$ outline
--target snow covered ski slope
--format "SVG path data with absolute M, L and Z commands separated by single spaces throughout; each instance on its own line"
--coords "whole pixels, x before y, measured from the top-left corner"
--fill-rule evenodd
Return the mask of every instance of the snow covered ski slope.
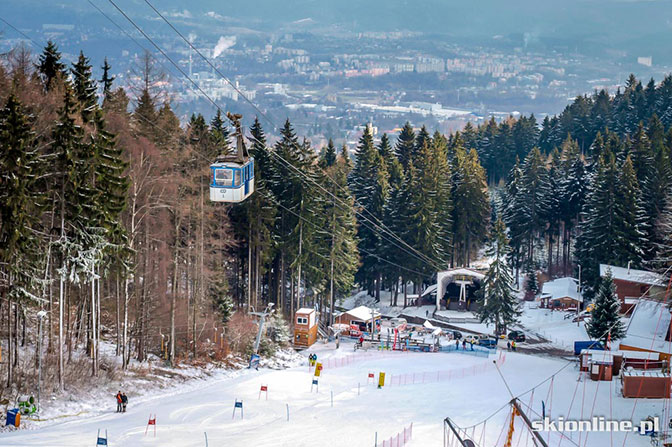
M 507 352 L 504 357 L 494 354 L 488 358 L 458 353 L 389 353 L 352 351 L 352 345 L 343 343 L 337 352 L 331 344 L 311 350 L 325 366 L 316 386 L 310 387 L 315 374 L 305 366 L 281 370 L 249 370 L 235 378 L 213 379 L 198 388 L 181 393 L 159 396 L 138 402 L 131 395 L 127 413 L 115 414 L 114 396 L 102 404 L 110 410 L 97 416 L 44 426 L 37 429 L 0 434 L 0 446 L 94 446 L 98 429 L 107 430 L 110 446 L 206 446 L 206 432 L 209 446 L 373 446 L 377 435 L 379 445 L 413 423 L 411 446 L 441 446 L 443 442 L 443 419 L 447 416 L 463 427 L 479 423 L 501 408 L 486 424 L 487 447 L 503 445 L 502 433 L 509 413 L 506 404 L 511 398 L 491 362 L 500 357 L 502 372 L 516 395 L 529 390 L 566 365 L 566 361 Z M 542 412 L 542 399 L 546 410 L 553 417 L 566 416 L 570 405 L 572 418 L 611 415 L 616 419 L 642 419 L 649 415 L 662 414 L 663 400 L 639 400 L 633 410 L 634 400 L 623 399 L 616 390 L 617 382 L 577 382 L 578 371 L 571 365 L 529 393 L 519 396 L 533 419 Z M 648 446 L 650 439 L 631 432 L 624 444 L 624 434 L 592 432 L 587 438 L 574 433 L 561 441 L 557 435 L 551 435 L 551 445 L 602 447 L 607 446 Z M 374 373 L 376 383 L 380 372 L 386 372 L 386 385 L 379 390 L 367 375 Z M 513 445 L 525 446 L 526 436 L 517 425 Z M 151 427 L 145 436 L 149 414 L 156 414 L 156 438 Z M 243 418 L 239 409 L 233 413 L 236 399 L 243 401 Z M 260 390 L 262 384 L 268 387 L 268 400 Z

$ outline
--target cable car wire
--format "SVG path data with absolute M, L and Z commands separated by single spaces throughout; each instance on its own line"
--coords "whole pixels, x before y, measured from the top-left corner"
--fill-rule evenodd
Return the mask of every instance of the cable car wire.
M 144 0 L 147 5 L 172 29 L 176 32 L 181 39 L 194 51 L 219 75 L 240 95 L 264 118 L 272 125 L 274 129 L 277 127 L 271 118 L 257 107 L 249 98 L 243 94 L 241 90 L 206 57 L 159 11 L 154 6 L 149 0 Z M 420 252 L 405 241 L 393 232 L 381 221 L 368 210 L 360 204 L 355 197 L 355 203 L 379 223 L 373 222 L 357 211 L 358 214 L 382 230 L 388 233 L 395 239 L 410 249 L 414 252 L 433 268 L 441 270 L 439 265 L 426 255 Z M 312 182 L 336 199 L 336 196 L 314 181 Z M 345 188 L 337 183 L 327 175 L 327 176 L 336 186 L 345 191 Z M 296 168 L 292 165 L 300 174 L 312 181 L 307 175 Z M 118 8 L 113 0 L 107 0 Z M 273 154 L 281 158 L 278 154 Z M 298 145 L 295 144 L 299 150 Z
M 174 66 L 177 68 L 180 73 L 192 83 L 217 110 L 222 110 L 220 106 L 170 57 L 149 35 L 112 0 L 108 0 L 119 12 L 128 21 Z M 363 219 L 375 227 L 377 233 L 387 232 L 395 239 L 405 245 L 409 249 L 405 249 L 396 244 L 397 247 L 421 260 L 434 269 L 440 270 L 439 266 L 427 256 L 415 249 L 390 230 L 382 223 L 379 225 L 369 219 L 355 208 L 355 213 Z M 237 87 L 226 77 L 196 48 L 161 14 L 150 3 L 145 0 L 157 13 L 157 14 L 177 32 L 179 36 L 221 76 L 238 91 Z M 351 207 L 297 168 L 274 151 L 268 152 L 283 162 L 289 167 L 310 181 L 342 204 Z M 259 114 L 275 127 L 272 120 L 246 97 L 240 93 L 255 109 Z M 337 184 L 327 175 L 338 187 L 346 191 L 342 186 Z M 251 139 L 256 140 L 253 136 Z

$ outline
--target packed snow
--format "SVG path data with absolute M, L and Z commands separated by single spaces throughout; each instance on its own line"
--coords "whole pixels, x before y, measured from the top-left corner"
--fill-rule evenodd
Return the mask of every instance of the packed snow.
M 495 413 L 487 422 L 485 432 L 488 447 L 496 445 L 510 412 L 506 404 L 512 398 L 492 362 L 499 358 L 502 373 L 516 396 L 525 404 L 532 419 L 540 417 L 543 399 L 547 413 L 554 417 L 587 418 L 592 415 L 639 421 L 650 415 L 663 414 L 664 400 L 623 399 L 618 390 L 619 382 L 576 381 L 580 374 L 574 365 L 564 360 L 495 350 L 489 358 L 462 352 L 410 353 L 353 350 L 353 343 L 343 341 L 337 350 L 333 343 L 317 345 L 301 354 L 315 353 L 325 366 L 315 388 L 310 392 L 314 373 L 309 369 L 307 359 L 302 365 L 280 370 L 245 370 L 234 376 L 224 372 L 179 391 L 146 396 L 140 399 L 130 394 L 128 413 L 116 413 L 114 396 L 96 402 L 102 412 L 67 421 L 51 420 L 34 429 L 0 433 L 0 446 L 94 446 L 98 429 L 107 430 L 110 446 L 205 446 L 207 439 L 210 446 L 310 446 L 373 445 L 377 435 L 379 444 L 413 424 L 411 446 L 439 446 L 443 444 L 443 421 L 446 416 L 462 427 L 477 424 Z M 610 445 L 647 446 L 650 439 L 631 432 L 625 444 L 622 433 L 591 432 L 587 440 L 585 432 L 580 442 L 575 432 L 563 445 L 605 446 Z M 149 415 L 156 415 L 156 438 L 151 427 L 145 436 Z M 386 385 L 380 390 L 375 385 L 381 371 L 387 373 Z M 243 401 L 243 415 L 234 409 L 235 399 Z M 519 424 L 514 435 L 526 441 Z M 268 400 L 260 390 L 261 385 L 268 386 Z M 558 435 L 550 435 L 554 445 L 559 445 Z M 367 377 L 373 372 L 375 381 Z M 552 381 L 546 379 L 557 372 Z M 525 393 L 541 383 L 533 392 Z

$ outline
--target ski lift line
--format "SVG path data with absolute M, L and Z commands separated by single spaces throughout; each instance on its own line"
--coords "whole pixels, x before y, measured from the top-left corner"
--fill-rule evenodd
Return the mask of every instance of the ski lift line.
M 168 75 L 181 82 L 186 85 L 184 86 L 193 92 L 196 91 L 190 86 L 182 79 L 178 77 L 167 67 L 165 63 L 157 58 L 144 46 L 133 36 L 129 32 L 123 28 L 116 22 L 106 13 L 91 0 L 87 0 L 94 8 L 110 22 L 130 39 L 141 49 L 146 53 L 153 59 L 157 61 L 164 69 Z M 163 129 L 158 128 L 168 135 L 170 135 Z
M 532 407 L 519 400 L 518 399 L 518 404 L 522 406 L 525 406 L 528 411 L 536 416 L 540 419 L 543 419 L 542 415 Z M 571 438 L 566 435 L 562 432 L 558 431 L 556 432 L 560 435 L 561 439 L 567 439 L 569 442 L 578 447 L 582 446 L 579 444 Z M 627 436 L 627 431 L 626 434 Z
M 436 264 L 430 258 L 418 251 L 402 240 L 398 236 L 392 232 L 370 220 L 354 207 L 354 212 L 365 221 L 371 224 L 374 228 L 367 227 L 382 236 L 384 231 L 391 235 L 393 238 L 398 240 L 411 249 L 413 253 L 395 243 L 394 244 L 396 247 L 401 249 L 405 252 L 410 254 L 435 269 L 440 270 L 441 268 Z M 300 174 L 304 176 L 325 192 L 330 195 L 333 199 L 338 201 L 346 206 L 351 207 L 341 199 L 337 197 L 330 191 L 326 189 L 321 185 L 306 175 L 297 168 L 273 151 L 269 151 L 269 153 L 275 156 L 289 167 L 295 170 Z M 364 225 L 363 221 L 360 221 L 360 224 Z
M 138 24 L 134 21 L 112 0 L 108 0 L 156 49 L 177 68 L 179 72 L 191 82 L 204 96 L 209 101 L 214 105 L 217 110 L 222 111 L 221 107 L 195 83 L 191 77 L 171 58 L 166 53 L 154 40 L 146 34 Z M 341 203 L 345 203 L 340 199 L 313 180 L 308 176 L 272 150 L 268 152 L 281 160 L 291 168 L 295 170 L 301 175 L 305 177 L 311 181 L 321 189 L 330 195 Z M 432 260 L 409 245 L 390 230 L 385 228 L 388 233 L 408 247 L 414 252 L 416 257 L 436 269 L 440 269 L 438 265 L 434 264 Z M 379 229 L 376 233 L 380 233 L 381 228 L 373 222 L 372 222 L 355 209 L 355 213 Z M 258 112 L 273 124 L 268 117 L 264 115 L 262 111 L 255 107 Z M 196 49 L 200 56 L 209 62 L 200 52 Z M 408 253 L 408 250 L 402 248 L 397 245 L 397 247 Z M 258 142 L 254 137 L 249 138 Z M 335 183 L 340 189 L 344 188 Z
M 189 47 L 193 50 L 219 75 L 259 113 L 263 117 L 272 125 L 274 129 L 277 127 L 271 118 L 262 111 L 246 96 L 238 88 L 230 79 L 226 76 L 206 57 L 162 14 L 155 8 L 149 0 L 144 0 L 147 5 L 167 24 L 186 42 Z M 438 265 L 433 263 L 431 259 L 425 255 L 419 252 L 408 244 L 401 238 L 395 234 L 388 228 L 376 217 L 369 211 L 362 207 L 366 212 L 379 222 L 381 227 L 401 243 L 425 258 L 425 261 L 435 269 L 440 269 Z M 345 192 L 345 188 L 337 183 L 327 175 L 328 178 L 338 187 Z M 320 185 L 315 182 L 314 183 L 319 187 L 336 199 L 337 199 L 331 192 L 326 190 Z M 118 9 L 120 8 L 115 4 L 113 0 L 107 0 L 111 3 Z M 307 178 L 310 178 L 304 173 L 300 171 L 298 172 Z M 141 31 L 146 38 L 149 38 L 145 33 Z M 150 40 L 154 46 L 158 47 L 154 42 Z M 355 203 L 361 206 L 355 198 Z M 278 157 L 283 158 L 277 154 L 273 154 Z M 124 17 L 128 17 L 124 12 Z M 294 145 L 299 149 L 297 144 Z M 167 57 L 163 51 L 161 52 Z M 183 70 L 179 70 L 184 74 Z M 292 168 L 296 168 L 292 164 Z M 215 104 L 218 109 L 220 108 Z
M 226 76 L 187 39 L 168 19 L 155 8 L 149 0 L 144 0 L 147 5 L 167 24 L 186 42 L 189 47 L 193 50 L 218 74 L 239 94 L 263 117 L 275 128 L 277 127 L 271 118 L 263 112 Z M 378 221 L 380 225 L 400 242 L 425 257 L 426 262 L 432 265 L 433 261 L 425 255 L 417 251 L 395 234 L 388 228 L 376 217 L 369 211 L 362 207 L 355 198 L 355 202 L 373 218 Z M 340 185 L 328 176 L 325 171 L 325 175 L 338 187 L 345 192 L 345 188 Z M 440 269 L 438 265 L 434 264 L 432 268 Z M 300 174 L 305 175 L 305 173 L 300 172 Z M 334 197 L 334 195 L 327 191 Z
M 396 266 L 400 268 L 408 271 L 422 276 L 426 276 L 426 273 L 423 273 L 404 267 L 382 258 L 368 251 L 358 247 L 357 249 L 371 256 L 373 256 L 388 263 Z M 278 203 L 277 205 L 298 217 L 304 220 L 320 230 L 322 230 L 322 228 L 315 224 L 309 221 L 304 217 L 299 216 L 296 212 Z M 411 255 L 414 253 L 411 253 L 388 238 L 385 238 L 385 233 L 377 233 L 387 242 L 391 242 L 394 246 Z M 366 227 L 375 232 L 376 232 L 376 228 Z M 422 259 L 415 257 L 421 261 L 424 262 L 427 262 Z
M 407 268 L 388 260 L 381 257 L 373 253 L 358 247 L 358 251 L 363 252 L 380 260 L 402 269 L 424 276 L 425 274 L 412 269 Z M 308 219 L 300 215 L 294 211 L 278 203 L 277 205 L 282 208 L 319 230 L 322 230 L 322 228 Z
M 270 118 L 259 109 L 231 80 L 217 69 L 212 62 L 201 53 L 170 21 L 147 0 L 144 0 L 147 5 L 174 31 L 177 33 L 179 37 L 187 43 L 189 47 L 205 60 L 208 65 L 218 74 L 242 97 L 272 125 L 274 129 L 277 127 Z
M 4 22 L 4 23 L 30 42 L 35 46 L 39 48 L 39 45 L 31 38 L 14 26 L 6 20 L 4 18 L 0 17 L 0 21 Z

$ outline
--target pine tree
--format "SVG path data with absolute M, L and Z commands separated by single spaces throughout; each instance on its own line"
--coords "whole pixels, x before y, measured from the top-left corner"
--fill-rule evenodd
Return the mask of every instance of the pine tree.
M 408 209 L 407 214 L 410 226 L 405 237 L 413 247 L 436 262 L 439 266 L 445 265 L 448 258 L 447 246 L 441 241 L 443 234 L 439 218 L 437 198 L 438 198 L 441 177 L 438 168 L 437 152 L 434 148 L 430 148 L 431 141 L 425 140 L 424 146 L 409 164 L 410 195 L 407 199 L 406 205 Z M 414 269 L 425 273 L 425 276 L 430 276 L 433 272 L 433 266 L 419 260 L 413 263 Z M 415 282 L 419 284 L 423 278 L 415 278 Z
M 92 67 L 88 58 L 81 51 L 77 62 L 73 64 L 71 71 L 73 78 L 73 89 L 75 97 L 79 103 L 82 117 L 85 123 L 92 120 L 97 107 L 97 89 L 95 81 L 92 77 Z
M 622 166 L 619 178 L 619 182 L 616 194 L 616 210 L 614 218 L 616 223 L 614 230 L 616 241 L 614 248 L 613 259 L 615 265 L 626 265 L 630 263 L 635 267 L 641 267 L 643 263 L 643 248 L 646 243 L 645 235 L 642 230 L 645 220 L 644 212 L 639 203 L 640 191 L 632 162 L 629 155 Z
M 103 87 L 103 102 L 107 101 L 109 97 L 112 92 L 112 87 L 113 83 L 116 77 L 110 74 L 111 67 L 108 62 L 106 57 L 104 63 L 102 67 L 103 73 L 102 77 L 100 81 Z
M 560 179 L 557 192 L 560 204 L 560 217 L 562 225 L 563 255 L 563 270 L 565 275 L 567 275 L 570 262 L 571 246 L 574 231 L 579 222 L 579 215 L 585 201 L 588 184 L 588 180 L 585 165 L 579 151 L 578 144 L 573 140 L 566 140 L 563 144 L 561 156 L 561 163 L 559 173 Z M 601 138 L 598 133 L 598 138 Z
M 330 138 L 324 153 L 323 166 L 328 167 L 335 165 L 337 158 L 336 150 L 332 139 Z
M 534 258 L 535 238 L 542 232 L 545 227 L 545 223 L 544 216 L 548 214 L 550 194 L 549 193 L 548 172 L 546 168 L 545 163 L 538 148 L 534 148 L 528 155 L 525 160 L 522 167 L 521 190 L 521 205 L 526 207 L 526 219 L 523 223 L 522 233 L 526 235 L 526 250 L 525 259 L 529 262 L 534 262 Z
M 453 228 L 452 242 L 453 246 L 453 253 L 451 265 L 469 265 L 472 253 L 481 246 L 486 237 L 490 213 L 485 171 L 480 164 L 477 153 L 473 149 L 467 152 L 461 146 L 456 148 L 456 153 L 451 170 L 453 178 L 452 184 L 453 188 L 451 197 L 454 204 L 452 216 Z
M 0 111 L 0 185 L 0 223 L 0 259 L 6 280 L 7 296 L 14 301 L 32 296 L 29 292 L 40 274 L 38 270 L 42 256 L 39 245 L 39 239 L 34 232 L 38 230 L 43 202 L 41 191 L 45 186 L 40 179 L 43 165 L 35 144 L 35 135 L 31 128 L 30 118 L 24 111 L 22 106 L 14 95 L 10 95 L 5 105 Z
M 525 289 L 527 293 L 533 297 L 536 297 L 540 292 L 538 279 L 537 274 L 534 268 L 533 268 L 531 264 L 527 271 L 526 276 Z
M 37 66 L 38 71 L 41 75 L 45 90 L 50 91 L 53 87 L 54 83 L 57 79 L 64 80 L 66 79 L 66 68 L 65 64 L 61 62 L 61 54 L 56 46 L 50 39 L 40 56 Z
M 210 139 L 214 148 L 215 153 L 209 156 L 223 156 L 229 154 L 232 150 L 229 139 L 230 135 L 230 131 L 226 125 L 224 118 L 221 114 L 221 110 L 218 109 L 216 114 L 211 121 L 210 126 Z M 199 133 L 203 128 L 201 121 L 197 119 L 191 123 L 193 123 L 193 129 L 194 133 Z M 254 140 L 253 143 L 258 143 Z
M 158 115 L 157 114 L 156 105 L 148 89 L 143 89 L 137 99 L 137 105 L 134 110 L 132 116 L 134 120 L 138 135 L 144 136 L 152 141 L 156 141 L 157 135 L 156 128 Z
M 601 156 L 590 184 L 588 195 L 582 211 L 582 221 L 580 225 L 580 233 L 577 239 L 577 259 L 582 268 L 582 278 L 586 286 L 586 294 L 589 298 L 597 289 L 599 278 L 599 264 L 627 265 L 630 261 L 634 267 L 642 264 L 642 245 L 644 241 L 640 228 L 643 213 L 638 203 L 639 191 L 633 166 L 629 157 L 624 161 L 623 166 L 619 168 L 611 151 L 606 149 Z
M 353 285 L 359 262 L 359 256 L 356 237 L 357 231 L 357 222 L 354 211 L 354 201 L 347 184 L 347 178 L 350 168 L 344 159 L 340 156 L 334 164 L 327 167 L 326 175 L 332 179 L 327 185 L 334 197 L 325 201 L 324 215 L 327 219 L 328 230 L 324 242 L 329 246 L 328 263 L 327 267 L 329 274 L 327 288 L 329 300 L 329 307 L 330 323 L 333 323 L 336 295 L 349 292 Z
M 518 318 L 522 313 L 519 309 L 519 304 L 514 292 L 511 269 L 507 263 L 507 257 L 510 249 L 506 235 L 506 227 L 501 219 L 494 223 L 490 244 L 486 253 L 493 259 L 487 271 L 483 286 L 483 303 L 478 313 L 481 323 L 495 324 L 495 334 L 506 334 L 507 327 L 518 322 Z
M 395 147 L 395 153 L 404 170 L 408 169 L 408 165 L 412 158 L 416 143 L 415 144 L 416 137 L 413 128 L 409 122 L 406 122 L 399 135 Z
M 589 336 L 594 339 L 602 341 L 606 347 L 609 341 L 619 340 L 625 336 L 625 327 L 620 318 L 619 312 L 620 308 L 620 302 L 616 294 L 616 289 L 610 268 L 608 269 L 605 276 L 601 280 L 598 291 L 595 298 L 595 307 L 591 314 L 591 320 L 586 329 Z
M 363 220 L 374 222 L 382 219 L 384 207 L 389 192 L 388 173 L 384 161 L 374 146 L 372 135 L 368 126 L 359 141 L 357 149 L 355 165 L 349 176 L 348 183 L 355 199 Z M 357 280 L 372 293 L 375 285 L 378 291 L 379 287 L 380 262 L 377 254 L 381 241 L 381 234 L 369 223 L 360 222 L 357 233 L 358 238 L 362 264 L 358 272 Z
M 668 192 L 665 203 L 665 205 L 655 226 L 656 244 L 656 255 L 651 264 L 654 269 L 661 274 L 665 275 L 668 281 L 672 275 L 668 269 L 672 266 L 672 192 Z
M 528 207 L 524 204 L 522 177 L 522 170 L 518 159 L 516 163 L 510 173 L 504 194 L 504 200 L 505 204 L 502 217 L 509 229 L 511 252 L 510 257 L 512 266 L 515 270 L 516 283 L 518 284 L 518 279 L 522 265 L 523 253 L 526 237 L 525 229 L 528 221 Z
M 125 172 L 129 164 L 124 160 L 123 149 L 118 147 L 115 140 L 115 136 L 105 129 L 105 122 L 100 111 L 93 117 L 97 132 L 93 139 L 100 162 L 94 166 L 95 186 L 99 196 L 99 211 L 102 215 L 101 219 L 103 226 L 108 232 L 107 238 L 115 248 L 115 253 L 120 253 L 125 247 L 127 235 L 122 223 L 122 213 L 126 207 L 126 201 L 129 188 L 129 181 Z

